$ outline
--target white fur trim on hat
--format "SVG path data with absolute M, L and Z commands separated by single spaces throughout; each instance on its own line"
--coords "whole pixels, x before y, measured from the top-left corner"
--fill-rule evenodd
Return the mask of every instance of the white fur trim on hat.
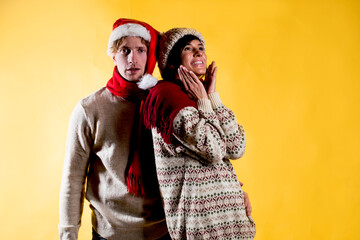
M 157 84 L 158 80 L 158 79 L 154 77 L 150 74 L 146 74 L 142 77 L 141 78 L 139 82 L 137 82 L 139 88 L 144 90 L 149 89 L 153 87 Z
M 119 26 L 112 31 L 109 39 L 107 53 L 111 58 L 113 55 L 111 49 L 115 41 L 123 37 L 130 36 L 135 36 L 143 38 L 144 40 L 149 42 L 151 41 L 151 37 L 150 33 L 145 27 L 138 24 L 131 23 L 127 23 Z

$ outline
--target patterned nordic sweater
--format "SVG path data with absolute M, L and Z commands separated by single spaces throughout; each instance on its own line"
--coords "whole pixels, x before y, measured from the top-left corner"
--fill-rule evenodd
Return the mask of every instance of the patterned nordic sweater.
M 209 99 L 200 99 L 197 103 L 198 109 L 191 107 L 186 107 L 179 111 L 173 122 L 173 139 L 171 144 L 166 144 L 156 128 L 152 129 L 155 153 L 157 173 L 164 204 L 167 224 L 172 239 L 253 239 L 255 234 L 255 225 L 251 217 L 247 217 L 244 205 L 244 195 L 234 170 L 229 159 L 238 159 L 243 155 L 245 146 L 245 134 L 242 126 L 237 124 L 234 113 L 223 105 L 217 92 L 209 95 Z

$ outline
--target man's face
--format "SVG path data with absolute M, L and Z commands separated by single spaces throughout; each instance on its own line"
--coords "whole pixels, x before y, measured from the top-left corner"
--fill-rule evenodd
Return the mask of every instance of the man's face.
M 114 54 L 113 59 L 114 63 L 117 67 L 118 71 L 122 77 L 129 81 L 137 81 L 144 75 L 146 67 L 147 59 L 147 46 L 143 43 L 140 37 L 129 36 L 124 38 L 117 52 Z
M 181 64 L 185 67 L 190 71 L 194 72 L 198 77 L 206 73 L 207 55 L 206 57 L 205 49 L 201 42 L 199 40 L 195 39 L 188 44 L 184 47 L 181 53 Z

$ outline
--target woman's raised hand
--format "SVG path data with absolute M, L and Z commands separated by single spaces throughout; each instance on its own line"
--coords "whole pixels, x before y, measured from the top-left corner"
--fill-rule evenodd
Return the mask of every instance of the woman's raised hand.
M 188 70 L 188 69 L 181 65 L 180 66 L 178 70 L 178 74 L 180 79 L 183 84 L 188 95 L 191 99 L 196 100 L 207 98 L 208 98 L 207 93 L 203 84 L 199 79 L 193 72 Z
M 204 83 L 207 93 L 210 94 L 214 92 L 215 92 L 216 82 L 217 67 L 215 66 L 215 62 L 213 61 L 208 67 L 205 75 L 205 79 Z

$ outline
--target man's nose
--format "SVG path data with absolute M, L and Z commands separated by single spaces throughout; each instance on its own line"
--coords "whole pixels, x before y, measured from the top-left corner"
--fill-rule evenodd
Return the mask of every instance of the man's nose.
M 128 62 L 131 63 L 136 63 L 136 57 L 133 51 L 131 51 L 128 55 Z

